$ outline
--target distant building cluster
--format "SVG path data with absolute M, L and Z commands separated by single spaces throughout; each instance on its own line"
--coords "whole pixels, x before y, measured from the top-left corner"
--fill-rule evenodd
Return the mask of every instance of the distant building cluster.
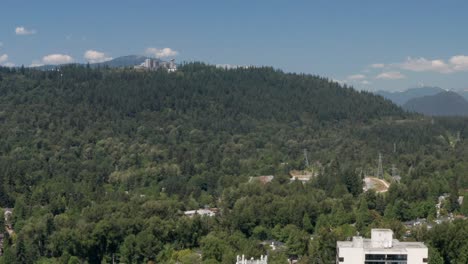
M 169 61 L 162 61 L 161 59 L 153 58 L 147 58 L 142 64 L 135 66 L 135 69 L 141 69 L 154 71 L 162 69 L 168 70 L 166 71 L 170 72 L 174 72 L 177 70 L 177 66 L 174 59 L 173 59 Z

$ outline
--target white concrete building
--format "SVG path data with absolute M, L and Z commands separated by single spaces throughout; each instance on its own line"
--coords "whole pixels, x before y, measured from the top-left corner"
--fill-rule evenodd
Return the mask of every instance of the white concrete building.
M 265 256 L 261 255 L 260 259 L 256 259 L 252 258 L 250 260 L 246 258 L 245 257 L 244 255 L 240 256 L 238 255 L 236 259 L 236 264 L 267 264 L 268 262 L 268 256 Z
M 371 239 L 366 239 L 359 236 L 353 237 L 353 241 L 337 241 L 337 248 L 336 263 L 339 264 L 419 264 L 428 263 L 428 249 L 422 242 L 401 242 L 393 238 L 393 231 L 389 229 L 371 229 Z

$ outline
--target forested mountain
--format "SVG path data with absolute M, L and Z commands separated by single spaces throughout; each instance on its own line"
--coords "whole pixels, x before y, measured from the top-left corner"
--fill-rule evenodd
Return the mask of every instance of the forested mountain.
M 468 101 L 466 100 L 460 95 L 455 92 L 444 92 L 431 96 L 426 96 L 409 100 L 403 107 L 409 111 L 417 112 L 422 113 L 427 115 L 444 116 L 468 116 Z
M 413 88 L 403 91 L 392 92 L 384 91 L 377 91 L 376 94 L 380 95 L 392 101 L 393 102 L 398 105 L 403 105 L 407 102 L 412 99 L 421 97 L 426 96 L 434 95 L 446 91 L 442 89 L 443 88 L 426 86 L 424 87 Z
M 406 112 L 389 101 L 368 92 L 360 92 L 317 76 L 284 73 L 269 67 L 255 68 L 222 69 L 200 63 L 184 64 L 175 72 L 83 67 L 76 65 L 65 66 L 58 71 L 0 68 L 0 205 L 5 208 L 13 207 L 12 234 L 5 234 L 5 253 L 0 263 L 111 263 L 113 259 L 123 263 L 232 263 L 237 253 L 253 256 L 270 253 L 270 263 L 285 263 L 287 256 L 300 256 L 303 263 L 327 263 L 335 258 L 334 243 L 357 233 L 368 234 L 371 227 L 390 227 L 401 239 L 405 230 L 400 222 L 420 217 L 434 218 L 437 197 L 445 192 L 450 194 L 447 204 L 443 205 L 444 214 L 466 212 L 455 202 L 460 192 L 467 189 L 468 121 L 460 117 L 432 119 Z M 432 231 L 422 230 L 409 239 L 423 240 L 432 247 L 431 251 L 446 262 L 467 260 L 456 253 L 468 250 L 462 240 L 456 243 L 441 239 L 455 234 L 468 237 L 466 221 L 454 222 Z M 402 180 L 392 185 L 387 194 L 362 193 L 362 174 L 374 169 L 379 151 L 384 156 L 386 176 L 390 173 L 391 163 L 399 168 Z M 311 163 L 322 164 L 319 176 L 305 184 L 289 181 L 289 170 L 304 170 L 304 148 Z M 217 207 L 217 217 L 186 217 L 182 212 L 205 207 Z M 275 175 L 271 184 L 247 183 L 250 176 Z M 273 239 L 285 243 L 285 250 L 273 251 L 260 242 Z

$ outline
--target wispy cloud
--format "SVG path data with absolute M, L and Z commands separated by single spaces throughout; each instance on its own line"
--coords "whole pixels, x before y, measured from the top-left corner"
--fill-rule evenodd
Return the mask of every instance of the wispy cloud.
M 29 35 L 36 34 L 37 31 L 33 29 L 28 29 L 23 26 L 18 26 L 20 27 L 16 27 L 15 31 L 16 35 Z
M 42 58 L 42 62 L 45 64 L 62 64 L 71 63 L 74 61 L 73 57 L 70 56 L 65 54 L 49 54 L 51 55 L 47 55 Z
M 376 64 L 371 64 L 370 67 L 373 68 L 377 69 L 384 68 L 385 66 L 385 64 L 381 63 L 374 63 Z
M 400 63 L 394 64 L 394 67 L 405 70 L 416 72 L 434 72 L 446 74 L 460 72 L 464 71 L 468 71 L 468 56 L 464 55 L 457 55 L 452 57 L 446 61 L 442 59 L 429 59 L 422 57 L 416 58 L 408 57 L 404 62 Z
M 332 80 L 336 82 L 338 82 L 339 84 L 360 85 L 368 85 L 372 83 L 368 80 L 368 76 L 364 74 L 360 73 L 362 74 L 358 74 L 348 75 L 344 80 L 334 79 Z
M 397 71 L 392 71 L 388 72 L 383 72 L 376 76 L 376 79 L 392 80 L 403 79 L 407 77 L 401 73 Z
M 92 63 L 96 63 L 108 61 L 113 59 L 112 57 L 106 56 L 107 55 L 103 52 L 101 52 L 94 50 L 88 50 L 84 53 L 84 57 L 88 62 Z
M 408 57 L 405 62 L 399 64 L 399 68 L 406 70 L 418 72 L 426 72 L 428 71 L 444 73 L 448 73 L 452 72 L 452 66 L 446 63 L 442 60 L 436 59 L 438 60 L 429 60 L 425 58 L 421 57 L 422 58 L 414 58 Z
M 170 57 L 177 56 L 179 53 L 177 51 L 173 50 L 170 48 L 164 48 L 160 49 L 152 47 L 146 49 L 146 54 L 154 56 L 160 58 L 166 57 Z
M 346 78 L 349 80 L 362 80 L 366 79 L 366 75 L 362 74 L 353 74 L 355 75 L 350 75 Z

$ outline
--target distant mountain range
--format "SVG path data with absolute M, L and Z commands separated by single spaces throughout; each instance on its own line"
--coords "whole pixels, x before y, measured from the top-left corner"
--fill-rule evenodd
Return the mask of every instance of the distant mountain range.
M 467 101 L 468 99 L 468 89 L 466 89 L 464 90 L 456 92 L 463 96 Z
M 464 115 L 468 115 L 468 90 L 456 91 L 447 91 L 439 87 L 426 86 L 424 87 L 413 88 L 403 91 L 396 92 L 380 91 L 374 92 L 391 101 L 409 111 L 422 113 L 423 114 L 439 116 Z
M 119 68 L 120 67 L 131 67 L 142 64 L 145 60 L 149 58 L 149 57 L 138 55 L 130 55 L 126 56 L 122 56 L 105 62 L 97 63 L 93 63 L 89 65 L 94 68 L 101 67 Z M 56 68 L 62 65 L 41 65 L 43 66 L 34 67 L 41 70 L 51 70 Z M 76 64 L 83 65 L 79 63 L 78 63 L 74 63 Z
M 455 92 L 451 91 L 446 91 L 433 95 L 425 96 L 411 99 L 404 104 L 403 108 L 409 111 L 422 113 L 427 115 L 442 116 L 468 116 L 468 101 L 459 94 Z
M 445 91 L 444 89 L 437 87 L 428 87 L 430 86 L 426 87 L 413 88 L 400 92 L 377 91 L 376 94 L 380 95 L 392 101 L 396 104 L 401 106 L 405 104 L 407 102 L 412 99 L 421 97 L 426 96 L 436 95 L 437 94 Z
M 149 58 L 149 57 L 137 55 L 127 55 L 129 56 L 124 56 L 113 59 L 105 62 L 99 63 L 91 64 L 92 67 L 98 67 L 107 66 L 112 68 L 117 67 L 130 67 L 142 64 L 145 60 Z

